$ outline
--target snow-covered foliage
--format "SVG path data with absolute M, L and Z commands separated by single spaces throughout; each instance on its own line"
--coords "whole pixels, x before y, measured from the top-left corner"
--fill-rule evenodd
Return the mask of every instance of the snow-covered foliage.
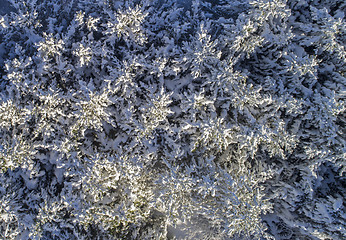
M 183 1 L 155 0 L 136 1 L 114 0 L 10 0 L 12 11 L 0 18 L 0 239 L 346 239 L 345 185 L 346 157 L 345 79 L 346 65 L 345 45 L 346 41 L 345 2 L 341 0 L 247 0 L 242 1 L 208 0 Z

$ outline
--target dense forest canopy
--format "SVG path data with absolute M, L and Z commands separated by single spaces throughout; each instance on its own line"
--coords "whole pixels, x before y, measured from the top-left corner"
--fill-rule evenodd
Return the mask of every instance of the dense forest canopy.
M 346 2 L 342 0 L 200 0 L 193 1 L 171 0 L 10 0 L 1 2 L 0 17 L 0 239 L 286 239 L 346 239 L 345 214 L 346 121 L 345 117 L 346 27 L 345 20 Z

